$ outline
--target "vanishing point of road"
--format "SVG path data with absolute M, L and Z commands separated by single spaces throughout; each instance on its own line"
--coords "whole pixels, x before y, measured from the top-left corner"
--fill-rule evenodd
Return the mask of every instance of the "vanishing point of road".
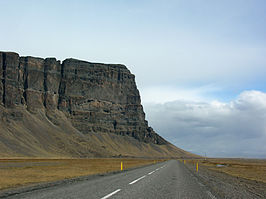
M 206 199 L 210 198 L 213 199 L 216 197 L 190 172 L 181 162 L 174 160 L 170 160 L 170 161 L 158 163 L 153 165 L 143 167 L 110 175 L 102 176 L 97 176 L 87 180 L 74 182 L 67 184 L 63 184 L 45 188 L 8 197 L 8 198 L 31 199 L 108 199 L 106 198 L 115 199 L 138 199 L 142 198 L 163 199 L 195 199 Z

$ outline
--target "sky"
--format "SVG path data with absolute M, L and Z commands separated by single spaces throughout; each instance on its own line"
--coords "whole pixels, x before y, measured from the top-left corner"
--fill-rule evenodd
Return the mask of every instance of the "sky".
M 212 157 L 231 157 L 266 158 L 266 24 L 266 0 L 136 0 L 132 1 L 128 0 L 48 0 L 44 1 L 32 0 L 12 0 L 6 1 L 0 0 L 1 13 L 0 51 L 16 51 L 22 56 L 55 57 L 61 60 L 72 57 L 93 62 L 114 63 L 125 64 L 136 77 L 136 82 L 141 94 L 142 103 L 149 123 L 155 131 L 177 146 L 191 152 Z

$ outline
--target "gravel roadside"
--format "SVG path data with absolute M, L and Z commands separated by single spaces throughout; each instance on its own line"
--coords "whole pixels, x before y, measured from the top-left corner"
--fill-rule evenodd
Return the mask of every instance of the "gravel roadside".
M 220 172 L 208 169 L 208 168 L 201 166 L 198 173 L 195 170 L 195 166 L 191 164 L 186 164 L 186 168 L 197 178 L 198 178 L 201 183 L 205 186 L 207 186 L 218 199 L 228 199 L 237 199 L 241 198 L 246 199 L 257 199 L 266 198 L 266 184 L 261 182 L 246 179 L 232 176 L 225 173 Z

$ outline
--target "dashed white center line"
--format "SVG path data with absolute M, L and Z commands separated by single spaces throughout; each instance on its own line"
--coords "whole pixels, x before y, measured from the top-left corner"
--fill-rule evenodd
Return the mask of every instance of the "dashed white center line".
M 148 173 L 148 175 L 150 175 L 156 171 L 151 171 L 153 172 Z
M 209 191 L 206 191 L 207 193 L 210 197 L 210 198 L 215 199 L 217 198 Z
M 113 192 L 101 198 L 102 199 L 106 199 L 112 196 L 122 190 L 120 189 L 118 189 Z M 129 185 L 131 185 L 146 177 L 146 175 L 143 176 L 129 183 Z M 156 170 L 153 171 L 147 174 L 150 175 L 154 173 L 154 172 L 159 170 L 160 169 L 165 167 L 165 165 L 161 167 L 156 169 Z
M 204 185 L 200 182 L 198 182 L 199 185 L 203 187 Z
M 117 190 L 101 198 L 102 199 L 106 199 L 110 197 L 120 191 L 121 191 L 121 189 L 117 189 Z
M 146 175 L 143 176 L 129 183 L 131 185 L 142 179 L 146 177 Z

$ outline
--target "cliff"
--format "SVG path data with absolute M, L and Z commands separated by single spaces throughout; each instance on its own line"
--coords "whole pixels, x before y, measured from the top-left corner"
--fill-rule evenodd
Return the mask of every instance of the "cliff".
M 0 52 L 0 121 L 1 125 L 0 132 L 0 152 L 2 147 L 2 154 L 20 154 L 19 148 L 26 150 L 22 154 L 27 154 L 31 155 L 33 152 L 26 152 L 30 149 L 31 137 L 37 142 L 34 146 L 44 152 L 50 151 L 49 154 L 53 153 L 54 148 L 58 147 L 57 139 L 64 145 L 63 149 L 59 150 L 60 155 L 67 148 L 67 143 L 57 136 L 62 133 L 67 137 L 68 142 L 73 142 L 74 139 L 78 149 L 71 145 L 73 149 L 72 156 L 78 156 L 81 152 L 83 156 L 100 155 L 118 155 L 133 154 L 125 148 L 124 152 L 118 153 L 116 147 L 112 145 L 112 150 L 105 146 L 99 147 L 93 139 L 97 138 L 101 145 L 104 144 L 103 138 L 107 136 L 110 139 L 121 139 L 121 136 L 132 144 L 132 142 L 140 144 L 146 143 L 145 147 L 151 147 L 146 144 L 150 144 L 157 149 L 159 146 L 167 148 L 165 154 L 170 154 L 177 149 L 153 131 L 145 119 L 145 114 L 142 107 L 139 92 L 136 86 L 134 75 L 123 65 L 117 64 L 109 64 L 93 63 L 72 59 L 66 59 L 62 63 L 54 58 L 50 58 L 20 57 L 17 53 L 9 52 Z M 14 138 L 23 131 L 27 131 L 23 135 L 27 141 L 21 139 L 15 150 L 13 144 L 17 143 L 19 138 Z M 154 149 L 147 149 L 146 155 Z M 47 145 L 52 145 L 47 149 L 45 146 L 44 140 Z M 54 129 L 52 135 L 48 136 L 51 133 L 50 128 Z M 82 142 L 83 149 L 79 149 Z M 58 134 L 53 133 L 60 130 Z M 109 143 L 110 146 L 115 143 Z M 35 121 L 36 126 L 32 123 Z M 133 142 L 131 138 L 135 138 Z

